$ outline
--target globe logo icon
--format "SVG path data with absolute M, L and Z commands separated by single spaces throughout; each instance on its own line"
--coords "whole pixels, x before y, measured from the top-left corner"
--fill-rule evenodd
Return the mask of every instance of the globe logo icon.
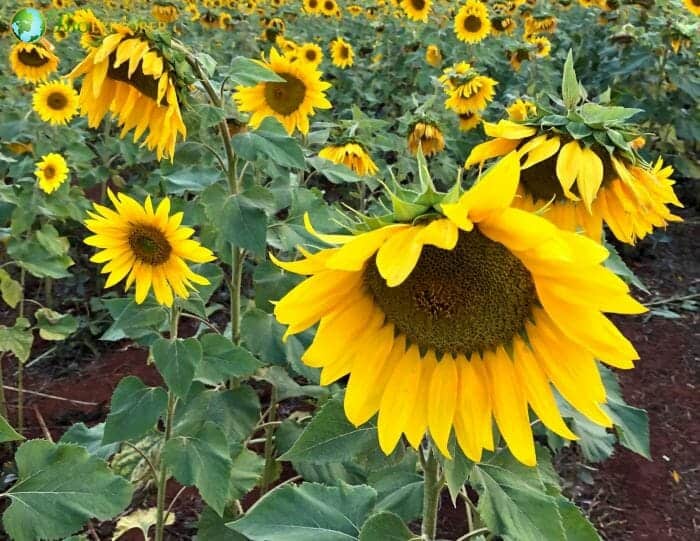
M 41 12 L 34 8 L 23 8 L 16 12 L 11 22 L 11 28 L 15 36 L 21 41 L 28 43 L 33 43 L 40 39 L 46 31 L 46 23 Z

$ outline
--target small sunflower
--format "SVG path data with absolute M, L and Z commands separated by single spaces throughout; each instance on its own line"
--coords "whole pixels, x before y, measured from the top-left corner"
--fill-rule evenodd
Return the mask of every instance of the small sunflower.
M 424 156 L 429 157 L 443 151 L 445 146 L 444 135 L 437 125 L 429 122 L 417 122 L 412 127 L 408 135 L 407 141 L 409 152 L 414 155 L 417 153 L 419 148 L 421 148 Z
M 538 36 L 528 39 L 529 43 L 535 46 L 535 57 L 541 58 L 549 56 L 551 49 L 551 42 L 547 37 L 543 36 Z
M 409 19 L 418 22 L 427 22 L 432 5 L 432 0 L 401 0 L 400 5 L 403 10 Z
M 331 42 L 330 46 L 332 63 L 339 68 L 344 69 L 353 65 L 354 61 L 354 53 L 351 45 L 340 36 Z
M 134 130 L 133 140 L 137 142 L 148 129 L 148 134 L 142 143 L 150 150 L 155 149 L 158 160 L 166 156 L 173 157 L 178 136 L 186 137 L 186 128 L 182 118 L 176 88 L 177 77 L 167 61 L 149 40 L 120 25 L 113 25 L 115 32 L 105 37 L 100 46 L 91 50 L 86 58 L 69 74 L 70 79 L 85 75 L 80 94 L 80 104 L 82 113 L 87 115 L 89 127 L 97 127 L 104 116 L 109 112 L 117 117 L 118 125 L 122 128 L 120 136 L 124 138 L 129 131 Z
M 459 131 L 469 131 L 477 127 L 481 123 L 482 119 L 481 115 L 478 113 L 469 111 L 458 115 L 459 121 Z
M 506 16 L 496 16 L 491 19 L 491 27 L 494 34 L 504 34 L 511 35 L 514 31 L 516 29 L 517 25 L 514 20 L 510 17 Z
M 510 207 L 518 185 L 518 156 L 514 153 L 500 161 L 455 203 L 437 205 L 437 212 L 406 223 L 394 223 L 362 234 L 325 235 L 315 232 L 307 218 L 307 229 L 325 242 L 338 246 L 304 254 L 306 258 L 293 262 L 273 261 L 287 271 L 309 276 L 275 304 L 274 315 L 280 323 L 288 326 L 284 337 L 299 333 L 320 322 L 313 341 L 301 358 L 306 365 L 321 368 L 321 385 L 328 385 L 349 374 L 344 400 L 345 414 L 354 425 L 364 424 L 378 412 L 377 426 L 380 448 L 389 455 L 403 435 L 417 449 L 427 431 L 440 451 L 449 458 L 448 442 L 452 431 L 466 456 L 478 463 L 484 449 L 494 450 L 493 419 L 513 455 L 527 466 L 536 464 L 529 407 L 550 430 L 567 439 L 577 439 L 562 418 L 549 383 L 577 410 L 597 424 L 610 428 L 612 421 L 602 406 L 607 398 L 596 359 L 619 368 L 631 368 L 638 356 L 633 346 L 602 313 L 636 314 L 647 310 L 630 297 L 627 285 L 601 264 L 609 252 L 586 237 L 562 231 L 539 216 Z
M 40 162 L 36 163 L 35 175 L 38 181 L 40 189 L 49 194 L 56 190 L 67 180 L 69 171 L 67 164 L 63 156 L 57 153 L 50 153 L 43 156 Z
M 303 0 L 303 8 L 304 12 L 313 15 L 317 15 L 321 13 L 321 0 Z
M 319 157 L 326 159 L 338 164 L 343 164 L 359 175 L 364 176 L 370 176 L 375 174 L 379 170 L 370 156 L 362 145 L 354 142 L 350 142 L 342 145 L 333 145 L 323 148 L 319 153 Z
M 100 45 L 104 36 L 107 34 L 107 29 L 103 22 L 89 9 L 82 9 L 76 11 L 73 15 L 74 20 L 79 29 L 83 32 L 80 39 L 81 46 L 88 51 Z
M 360 5 L 354 4 L 347 7 L 347 11 L 349 12 L 352 17 L 356 17 L 362 14 L 363 13 L 363 9 Z
M 491 24 L 489 19 L 487 6 L 482 2 L 478 0 L 468 0 L 457 13 L 454 24 L 454 30 L 457 37 L 460 41 L 471 43 L 476 43 L 481 41 L 487 37 L 491 30 Z
M 65 125 L 78 111 L 78 94 L 70 84 L 60 81 L 53 81 L 39 85 L 35 91 L 33 97 L 33 107 L 35 111 L 44 122 L 48 122 L 53 125 Z
M 319 9 L 321 14 L 328 17 L 333 17 L 337 15 L 338 9 L 338 5 L 335 0 L 319 0 Z
M 101 272 L 109 275 L 104 287 L 112 287 L 126 278 L 125 290 L 135 283 L 135 302 L 142 304 L 152 286 L 158 304 L 172 306 L 175 295 L 184 299 L 188 298 L 190 289 L 194 289 L 193 284 L 208 285 L 209 281 L 191 270 L 185 262 L 205 263 L 216 259 L 211 251 L 190 238 L 195 230 L 180 225 L 184 214 L 180 212 L 170 215 L 170 200 L 165 197 L 154 211 L 150 195 L 143 206 L 133 199 L 120 192 L 116 197 L 109 189 L 108 194 L 116 210 L 94 203 L 94 212 L 88 212 L 89 218 L 85 220 L 85 225 L 94 235 L 87 237 L 84 243 L 102 250 L 92 256 L 91 261 L 97 263 L 106 263 Z
M 150 12 L 157 21 L 165 23 L 171 23 L 177 20 L 179 15 L 177 6 L 175 4 L 168 2 L 155 2 Z
M 533 102 L 519 98 L 506 108 L 510 120 L 517 121 L 524 121 L 537 114 L 537 106 Z
M 688 11 L 692 13 L 697 16 L 700 16 L 700 0 L 683 0 L 683 2 Z
M 323 59 L 323 53 L 322 48 L 318 45 L 314 43 L 304 43 L 300 48 L 298 52 L 298 59 L 299 59 L 315 67 L 320 65 Z
M 27 82 L 34 83 L 44 81 L 53 73 L 57 70 L 59 59 L 50 49 L 40 44 L 31 43 L 17 42 L 10 50 L 9 58 L 11 69 L 17 77 Z
M 443 59 L 441 52 L 437 45 L 431 44 L 426 48 L 425 60 L 428 64 L 433 67 L 440 67 Z
M 254 127 L 258 127 L 264 118 L 271 116 L 279 120 L 290 135 L 296 128 L 305 135 L 309 130 L 309 117 L 316 113 L 313 109 L 330 109 L 331 105 L 324 93 L 332 85 L 321 80 L 321 72 L 316 70 L 315 66 L 301 62 L 294 62 L 278 53 L 276 49 L 272 47 L 269 62 L 259 62 L 273 71 L 285 81 L 279 82 L 262 82 L 252 87 L 237 86 L 233 97 L 240 111 L 252 113 L 249 123 Z
M 520 70 L 522 62 L 531 60 L 531 55 L 529 50 L 525 48 L 518 48 L 518 49 L 510 53 L 509 61 L 512 67 L 516 72 Z
M 493 98 L 495 94 L 495 87 L 498 83 L 494 79 L 478 74 L 467 62 L 461 62 L 444 70 L 443 74 L 439 79 L 448 98 L 445 102 L 445 107 L 459 114 L 470 112 L 478 112 L 484 109 Z

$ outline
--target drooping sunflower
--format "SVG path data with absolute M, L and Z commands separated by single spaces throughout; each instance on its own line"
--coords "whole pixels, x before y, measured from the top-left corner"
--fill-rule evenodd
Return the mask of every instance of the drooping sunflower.
M 155 2 L 151 10 L 151 13 L 156 20 L 163 23 L 171 23 L 177 20 L 179 14 L 177 6 L 170 2 Z
M 458 114 L 469 112 L 478 112 L 484 109 L 493 98 L 495 93 L 495 87 L 498 83 L 492 78 L 478 74 L 467 62 L 461 62 L 444 70 L 443 74 L 439 79 L 448 98 L 445 102 L 445 107 L 452 110 Z
M 683 0 L 683 2 L 686 8 L 692 13 L 697 16 L 700 16 L 700 0 Z
M 319 153 L 320 157 L 331 161 L 338 164 L 343 164 L 359 175 L 363 176 L 374 175 L 378 170 L 378 168 L 364 147 L 360 144 L 356 142 L 351 142 L 340 145 L 333 145 L 323 148 Z
M 491 25 L 492 31 L 496 34 L 504 34 L 511 35 L 514 31 L 516 29 L 517 25 L 514 20 L 510 17 L 506 16 L 496 16 L 491 19 Z
M 203 263 L 213 261 L 215 257 L 211 251 L 190 238 L 195 230 L 180 225 L 183 217 L 182 211 L 170 216 L 170 202 L 168 198 L 163 199 L 155 210 L 149 196 L 143 205 L 122 193 L 115 195 L 109 189 L 108 194 L 114 206 L 114 210 L 96 203 L 84 225 L 94 234 L 83 241 L 87 244 L 102 249 L 90 259 L 96 263 L 106 263 L 100 273 L 109 274 L 105 287 L 111 287 L 125 279 L 125 291 L 135 283 L 135 301 L 139 304 L 143 303 L 152 287 L 158 303 L 171 307 L 175 295 L 184 299 L 188 298 L 190 289 L 194 289 L 193 284 L 208 285 L 209 281 L 189 268 L 186 262 Z
M 78 94 L 70 84 L 62 81 L 54 81 L 40 84 L 35 91 L 33 97 L 33 107 L 35 111 L 43 121 L 55 125 L 65 125 L 78 111 Z
M 507 111 L 510 120 L 517 121 L 524 121 L 537 114 L 537 106 L 533 102 L 519 98 L 517 98 L 513 103 L 506 108 L 506 113 Z
M 35 175 L 37 178 L 40 189 L 49 194 L 55 191 L 65 182 L 68 177 L 69 170 L 66 161 L 63 156 L 57 153 L 50 153 L 43 156 L 40 162 L 36 163 Z
M 353 65 L 354 61 L 354 53 L 351 45 L 340 36 L 331 42 L 330 46 L 332 63 L 337 67 L 344 69 Z
M 117 118 L 118 125 L 122 128 L 120 137 L 124 138 L 129 131 L 134 130 L 133 139 L 137 141 L 148 131 L 143 143 L 150 151 L 155 149 L 158 160 L 166 156 L 172 159 L 178 136 L 186 137 L 186 128 L 181 115 L 177 90 L 177 78 L 173 69 L 157 48 L 145 37 L 121 25 L 113 25 L 114 32 L 106 37 L 100 46 L 91 50 L 86 58 L 69 74 L 70 79 L 85 75 L 80 94 L 80 104 L 82 113 L 87 115 L 89 127 L 97 127 L 108 111 Z
M 315 67 L 320 65 L 323 59 L 323 53 L 322 48 L 318 45 L 314 43 L 304 43 L 300 48 L 298 52 L 298 59 L 299 59 Z
M 424 156 L 429 157 L 443 151 L 445 147 L 444 135 L 437 125 L 431 122 L 426 122 L 420 121 L 415 123 L 409 131 L 407 139 L 407 143 L 409 151 L 412 155 L 416 155 L 420 147 Z
M 664 167 L 661 158 L 653 165 L 644 163 L 634 152 L 633 141 L 624 142 L 623 147 L 612 151 L 602 145 L 592 136 L 582 141 L 576 140 L 569 132 L 551 127 L 542 128 L 501 120 L 498 124 L 484 123 L 484 132 L 493 139 L 474 147 L 464 165 L 468 167 L 516 149 L 523 163 L 515 206 L 530 211 L 544 211 L 543 216 L 563 228 L 570 230 L 581 228 L 594 240 L 601 239 L 603 221 L 618 240 L 631 244 L 651 233 L 654 227 L 662 227 L 671 221 L 681 221 L 669 210 L 668 205 L 682 206 L 673 190 L 672 167 Z
M 259 62 L 273 71 L 285 81 L 278 82 L 262 82 L 252 87 L 237 86 L 233 97 L 240 111 L 252 113 L 249 123 L 254 127 L 258 127 L 264 118 L 271 116 L 279 120 L 290 135 L 296 128 L 305 135 L 309 130 L 309 117 L 316 113 L 314 109 L 329 109 L 331 105 L 324 93 L 331 85 L 321 80 L 321 72 L 317 71 L 314 66 L 307 63 L 294 62 L 278 53 L 276 49 L 272 47 L 269 62 Z
M 349 12 L 352 17 L 356 17 L 363 13 L 363 9 L 361 6 L 356 4 L 353 4 L 347 7 L 347 11 Z
M 553 33 L 556 31 L 557 23 L 557 18 L 547 15 L 545 16 L 532 16 L 526 19 L 525 28 L 525 34 L 548 33 Z
M 481 123 L 482 119 L 481 115 L 478 113 L 469 111 L 458 115 L 459 121 L 459 131 L 469 131 L 477 127 Z
M 425 60 L 428 64 L 433 67 L 440 67 L 443 59 L 441 52 L 437 45 L 431 44 L 426 48 Z
M 381 450 L 390 454 L 404 433 L 410 445 L 417 447 L 427 431 L 441 453 L 449 457 L 448 441 L 453 429 L 459 446 L 471 460 L 480 461 L 483 449 L 493 450 L 492 417 L 515 458 L 528 465 L 536 464 L 528 407 L 554 432 L 568 439 L 576 439 L 561 417 L 549 383 L 578 411 L 601 426 L 612 426 L 612 421 L 601 406 L 607 399 L 595 359 L 620 368 L 631 368 L 638 353 L 602 312 L 639 313 L 646 309 L 631 298 L 626 284 L 600 264 L 609 255 L 603 247 L 585 237 L 563 231 L 539 216 L 509 207 L 518 187 L 518 155 L 505 157 L 455 203 L 441 203 L 434 212 L 406 223 L 397 223 L 357 235 L 323 235 L 314 231 L 307 219 L 307 228 L 321 240 L 338 246 L 322 250 L 295 262 L 273 261 L 288 271 L 309 276 L 276 304 L 274 313 L 279 322 L 288 326 L 284 337 L 303 331 L 320 322 L 313 341 L 301 358 L 307 365 L 321 368 L 321 384 L 327 385 L 349 374 L 344 403 L 346 416 L 355 426 L 366 422 L 378 412 L 378 434 Z
M 30 43 L 18 42 L 10 49 L 9 59 L 11 68 L 14 74 L 19 78 L 27 82 L 34 83 L 44 81 L 53 73 L 57 70 L 59 59 L 50 49 L 38 43 Z
M 419 22 L 427 22 L 432 5 L 432 0 L 401 0 L 400 5 L 407 17 L 411 20 Z
M 487 6 L 482 2 L 478 0 L 468 0 L 457 13 L 454 23 L 454 30 L 456 35 L 459 40 L 467 43 L 476 43 L 481 41 L 489 35 L 491 27 Z

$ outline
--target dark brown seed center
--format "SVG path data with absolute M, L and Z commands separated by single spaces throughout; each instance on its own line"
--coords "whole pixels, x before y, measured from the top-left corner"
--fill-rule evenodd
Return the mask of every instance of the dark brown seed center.
M 293 75 L 286 73 L 278 73 L 286 82 L 266 82 L 264 93 L 267 104 L 276 112 L 283 115 L 288 115 L 294 113 L 303 102 L 306 94 L 306 87 L 302 81 Z
M 26 50 L 20 50 L 18 53 L 18 57 L 22 64 L 32 67 L 41 67 L 49 62 L 49 58 L 42 56 L 37 49 L 32 49 L 28 51 Z
M 172 248 L 164 234 L 158 229 L 149 225 L 135 224 L 129 236 L 128 242 L 136 258 L 142 262 L 151 265 L 159 265 L 168 261 Z
M 477 32 L 481 29 L 482 25 L 481 19 L 477 16 L 473 15 L 470 15 L 465 18 L 464 23 L 464 27 L 466 31 L 473 33 Z
M 68 104 L 68 100 L 64 93 L 58 92 L 52 92 L 47 98 L 47 103 L 48 107 L 54 110 L 58 111 L 62 111 Z

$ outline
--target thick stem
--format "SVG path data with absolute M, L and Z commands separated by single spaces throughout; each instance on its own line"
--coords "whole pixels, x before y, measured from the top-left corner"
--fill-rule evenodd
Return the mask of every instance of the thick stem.
M 276 425 L 275 423 L 277 415 L 277 392 L 274 386 L 271 389 L 269 413 L 265 428 L 265 438 L 264 455 L 265 461 L 263 473 L 260 485 L 260 491 L 261 495 L 267 492 L 273 480 L 275 467 L 274 448 L 274 442 L 273 438 Z
M 24 423 L 24 389 L 23 378 L 24 364 L 18 357 L 17 362 L 17 398 L 18 402 L 17 407 L 17 431 L 20 435 L 23 433 Z M 25 285 L 26 274 L 25 270 L 22 266 L 20 269 L 20 277 L 21 295 L 19 303 L 19 308 L 18 319 L 24 317 Z
M 438 509 L 442 484 L 439 473 L 439 465 L 435 450 L 431 446 L 428 451 L 429 454 L 424 464 L 424 485 L 423 504 L 422 527 L 421 533 L 423 541 L 434 541 L 436 538 Z

